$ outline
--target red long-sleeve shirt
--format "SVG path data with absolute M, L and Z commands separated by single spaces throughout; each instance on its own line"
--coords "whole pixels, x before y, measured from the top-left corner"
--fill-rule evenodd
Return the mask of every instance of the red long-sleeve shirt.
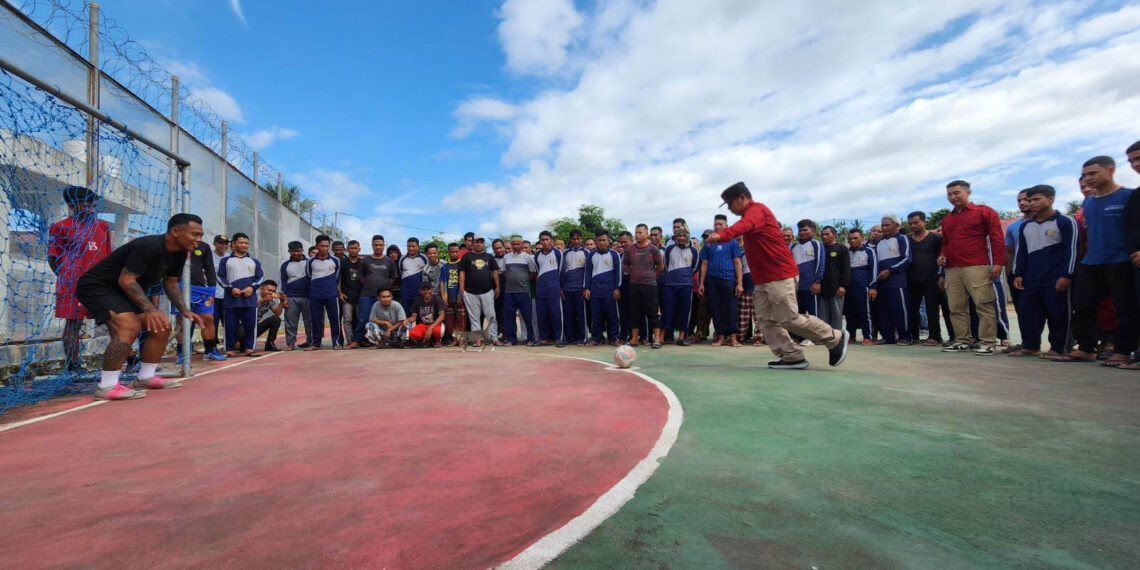
M 743 235 L 745 243 L 744 249 L 754 285 L 759 285 L 783 279 L 794 278 L 800 274 L 788 246 L 784 241 L 779 223 L 768 207 L 761 203 L 753 201 L 744 212 L 740 220 L 719 234 L 723 242 Z
M 1005 265 L 1004 241 L 1001 223 L 996 211 L 987 206 L 968 203 L 959 211 L 952 211 L 944 217 L 941 228 L 943 238 L 941 253 L 946 259 L 946 267 L 960 267 L 984 265 Z

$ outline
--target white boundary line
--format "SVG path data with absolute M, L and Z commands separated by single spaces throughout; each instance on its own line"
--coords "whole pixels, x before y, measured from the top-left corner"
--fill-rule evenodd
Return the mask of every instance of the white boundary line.
M 45 415 L 16 422 L 0 425 L 0 432 L 3 432 L 31 424 L 43 421 L 103 404 L 109 403 L 104 400 L 96 400 L 76 407 Z M 228 364 L 199 373 L 189 378 L 181 379 L 182 381 L 191 380 L 216 372 L 266 358 L 281 353 L 271 353 L 255 358 L 250 358 L 243 361 Z
M 652 384 L 663 394 L 669 405 L 667 420 L 657 441 L 647 456 L 613 487 L 603 494 L 585 511 L 558 529 L 545 536 L 505 563 L 494 567 L 508 570 L 537 569 L 552 561 L 560 554 L 585 537 L 634 497 L 635 492 L 656 470 L 675 442 L 683 419 L 683 409 L 675 394 L 664 384 L 640 372 L 610 367 L 609 369 L 622 371 L 635 375 Z M 581 360 L 605 365 L 607 363 L 583 357 L 554 355 L 541 355 L 551 357 Z

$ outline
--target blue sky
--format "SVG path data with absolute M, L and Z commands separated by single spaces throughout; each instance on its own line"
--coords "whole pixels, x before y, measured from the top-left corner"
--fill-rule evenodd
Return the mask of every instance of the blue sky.
M 685 216 L 697 227 L 710 226 L 720 189 L 741 179 L 783 219 L 867 218 L 944 207 L 943 184 L 956 177 L 974 181 L 977 200 L 1011 210 L 1017 188 L 1052 182 L 1067 200 L 1076 197 L 1076 175 L 1084 158 L 1109 153 L 1121 163 L 1118 180 L 1129 186 L 1140 182 L 1124 161 L 1123 149 L 1139 137 L 1140 7 L 1122 2 L 805 2 L 784 6 L 755 2 L 509 0 L 432 2 L 310 2 L 235 0 L 102 0 L 103 11 L 220 113 L 289 179 L 320 200 L 326 208 L 447 232 L 536 233 L 549 219 L 573 213 L 581 203 L 596 203 L 628 223 L 668 224 L 674 216 Z M 379 230 L 391 240 L 430 232 L 342 218 L 344 230 L 358 239 Z

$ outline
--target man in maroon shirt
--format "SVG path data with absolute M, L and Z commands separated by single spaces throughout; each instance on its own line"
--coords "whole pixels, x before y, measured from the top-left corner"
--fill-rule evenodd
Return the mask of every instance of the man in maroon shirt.
M 938 263 L 945 268 L 944 287 L 948 296 L 951 320 L 956 336 L 942 346 L 944 352 L 960 352 L 972 350 L 978 355 L 991 355 L 996 353 L 997 335 L 994 280 L 999 278 L 1005 265 L 1004 239 L 1000 219 L 992 208 L 970 202 L 970 185 L 967 181 L 955 180 L 947 184 L 947 197 L 954 209 L 942 221 L 942 248 Z M 969 302 L 971 298 L 974 302 L 979 318 L 978 333 L 981 342 L 975 348 L 971 341 Z
M 714 243 L 744 236 L 746 255 L 754 284 L 754 308 L 761 332 L 771 349 L 780 359 L 767 364 L 772 369 L 804 369 L 808 367 L 801 348 L 790 339 L 789 331 L 814 342 L 829 347 L 829 365 L 837 366 L 843 362 L 847 354 L 848 332 L 835 329 L 815 316 L 798 314 L 796 296 L 798 269 L 781 233 L 781 227 L 768 207 L 753 200 L 750 192 L 743 182 L 738 182 L 722 192 L 721 197 L 734 214 L 741 216 L 741 220 L 725 230 L 708 236 L 708 242 Z

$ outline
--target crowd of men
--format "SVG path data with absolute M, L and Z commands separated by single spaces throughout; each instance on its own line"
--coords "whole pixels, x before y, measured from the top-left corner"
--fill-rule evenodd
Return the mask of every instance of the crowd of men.
M 289 258 L 277 268 L 266 268 L 249 254 L 250 238 L 242 233 L 214 236 L 211 247 L 202 241 L 201 219 L 188 213 L 172 216 L 166 234 L 137 238 L 111 252 L 108 227 L 94 216 L 97 195 L 82 187 L 63 190 L 74 215 L 52 226 L 49 259 L 58 276 L 57 316 L 68 320 L 63 341 L 69 368 L 79 367 L 78 332 L 85 317 L 112 329 L 97 398 L 136 399 L 147 389 L 176 387 L 177 381 L 154 376 L 170 332 L 169 318 L 157 310 L 157 294 L 169 297 L 172 313 L 185 315 L 201 330 L 206 360 L 255 355 L 257 339 L 265 334 L 264 351 L 324 348 L 326 327 L 332 350 L 459 344 L 469 331 L 484 332 L 495 345 L 648 345 L 709 343 L 713 346 L 768 345 L 778 358 L 771 368 L 806 369 L 801 345 L 825 344 L 832 366 L 844 361 L 848 344 L 861 335 L 861 344 L 925 345 L 980 355 L 1039 356 L 1063 363 L 1102 360 L 1105 367 L 1140 368 L 1132 361 L 1140 331 L 1136 272 L 1140 269 L 1140 196 L 1114 182 L 1114 159 L 1098 155 L 1083 164 L 1079 180 L 1086 199 L 1074 219 L 1054 209 L 1055 189 L 1043 184 L 1018 193 L 1019 218 L 1004 231 L 995 209 L 970 202 L 970 183 L 956 179 L 945 186 L 951 208 L 937 232 L 927 230 L 927 214 L 915 210 L 903 220 L 891 213 L 870 230 L 821 228 L 807 218 L 787 228 L 739 182 L 722 192 L 723 205 L 742 218 L 730 227 L 726 215 L 716 215 L 713 228 L 693 237 L 685 219 L 674 218 L 669 239 L 662 228 L 638 223 L 633 232 L 573 229 L 565 242 L 543 230 L 534 244 L 519 236 L 490 240 L 471 232 L 445 249 L 409 237 L 404 252 L 375 234 L 365 255 L 357 239 L 342 243 L 322 234 L 308 250 L 299 240 L 288 244 Z M 1010 347 L 1002 276 L 1009 284 L 1023 342 Z M 139 379 L 131 386 L 119 384 L 119 373 L 137 338 L 140 345 Z M 179 281 L 186 257 L 191 263 L 191 303 L 183 304 Z M 1140 173 L 1139 141 L 1126 150 L 1132 168 Z M 1048 326 L 1049 349 L 1044 351 L 1040 338 Z M 224 329 L 224 353 L 219 349 L 218 330 Z M 276 344 L 282 326 L 285 346 Z

